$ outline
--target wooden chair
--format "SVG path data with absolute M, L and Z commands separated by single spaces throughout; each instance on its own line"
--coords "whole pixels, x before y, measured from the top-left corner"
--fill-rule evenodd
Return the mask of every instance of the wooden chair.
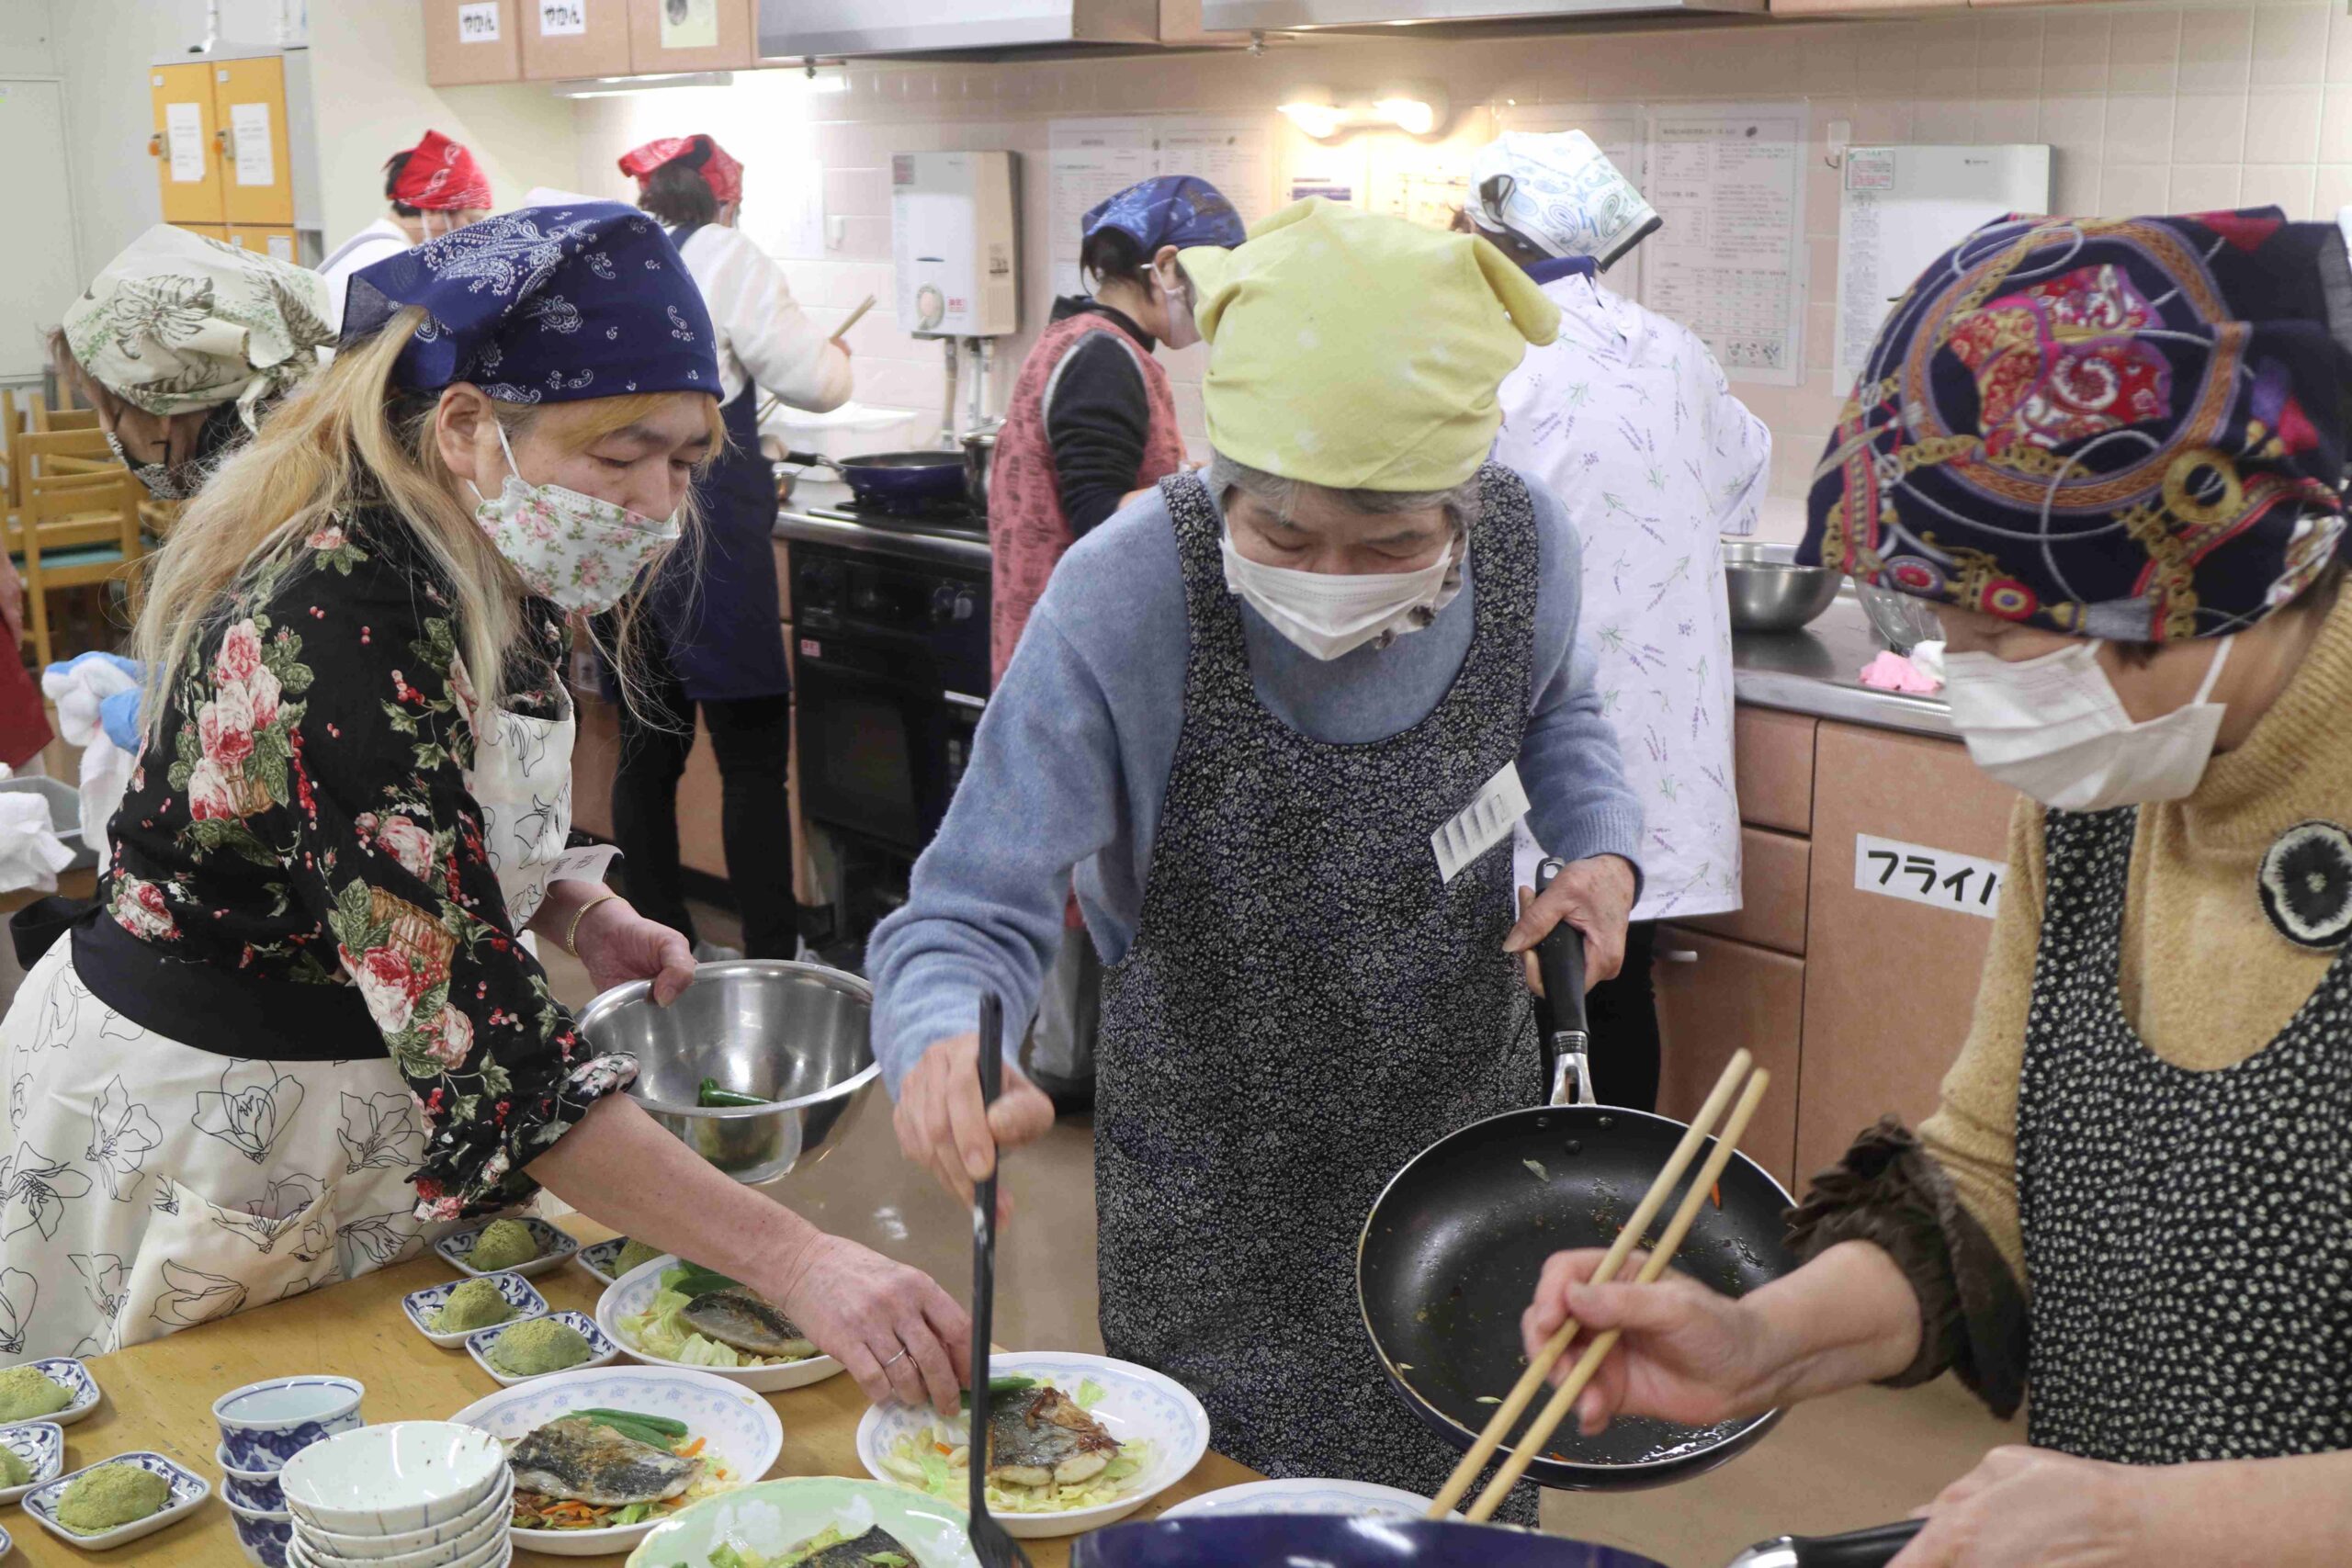
M 34 400 L 32 429 L 37 433 L 45 434 L 73 431 L 95 431 L 101 428 L 96 409 L 51 409 L 39 400 Z
M 22 505 L 22 461 L 17 448 L 18 439 L 31 429 L 32 409 L 41 406 L 42 400 L 39 393 L 25 394 L 22 398 L 15 390 L 0 390 L 0 460 L 5 460 L 6 470 L 5 511 L 13 512 Z
M 80 475 L 28 479 L 26 502 L 6 542 L 25 581 L 30 633 L 39 666 L 45 667 L 53 660 L 47 595 L 53 591 L 98 587 L 121 578 L 136 607 L 136 566 L 145 553 L 139 515 L 140 487 L 127 470 L 118 468 L 113 475 Z

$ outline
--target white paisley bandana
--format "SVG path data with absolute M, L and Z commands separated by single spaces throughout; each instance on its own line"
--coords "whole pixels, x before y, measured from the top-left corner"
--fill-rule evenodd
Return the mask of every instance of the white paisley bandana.
M 148 412 L 164 416 L 234 402 L 248 413 L 259 400 L 292 387 L 318 366 L 318 349 L 333 344 L 334 334 L 327 318 L 330 292 L 322 275 L 167 225 L 155 225 L 112 260 L 65 313 L 62 325 L 72 355 L 84 371 L 115 395 Z

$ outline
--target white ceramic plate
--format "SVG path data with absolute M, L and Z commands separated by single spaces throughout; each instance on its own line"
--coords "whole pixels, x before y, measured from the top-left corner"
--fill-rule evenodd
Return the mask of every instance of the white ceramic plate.
M 450 1419 L 481 1427 L 511 1445 L 542 1425 L 582 1408 L 602 1407 L 670 1417 L 686 1424 L 691 1436 L 706 1439 L 705 1455 L 716 1457 L 741 1485 L 757 1482 L 773 1467 L 782 1450 L 785 1432 L 774 1407 L 763 1397 L 725 1379 L 691 1370 L 618 1366 L 547 1375 L 474 1403 Z M 651 1522 L 589 1530 L 514 1529 L 513 1535 L 518 1548 L 556 1555 L 588 1556 L 624 1551 L 662 1522 Z
M 394 1568 L 502 1568 L 512 1560 L 513 1547 L 511 1540 L 500 1536 L 455 1558 L 434 1552 L 404 1560 L 379 1560 Z M 298 1534 L 289 1539 L 287 1549 L 287 1568 L 348 1568 L 351 1561 L 323 1553 Z M 377 1560 L 364 1563 L 361 1568 L 379 1568 Z
M 591 1359 L 562 1371 L 576 1371 L 605 1366 L 618 1358 L 622 1347 L 586 1314 L 571 1310 L 541 1314 L 571 1326 L 588 1341 Z M 478 1365 L 503 1386 L 510 1387 L 560 1374 L 548 1373 L 517 1375 L 502 1370 L 490 1359 L 490 1348 L 501 1336 L 532 1320 L 528 1318 L 474 1331 L 464 1339 L 466 1350 Z
M 98 1551 L 119 1546 L 152 1534 L 198 1508 L 211 1493 L 209 1483 L 161 1454 L 141 1450 L 112 1456 L 97 1464 L 127 1463 L 163 1476 L 170 1485 L 170 1501 L 159 1512 L 104 1532 L 85 1536 L 67 1529 L 57 1518 L 56 1511 L 65 1490 L 81 1470 L 55 1479 L 23 1498 L 23 1510 L 59 1540 L 84 1551 Z M 95 1463 L 83 1470 L 98 1468 Z
M 922 1495 L 876 1482 L 823 1476 L 778 1479 L 703 1502 L 657 1527 L 630 1556 L 625 1568 L 705 1568 L 712 1550 L 724 1543 L 773 1560 L 831 1527 L 840 1527 L 854 1537 L 878 1525 L 917 1555 L 923 1568 L 980 1568 L 967 1538 L 967 1519 L 964 1511 Z
M 820 1355 L 786 1365 L 743 1368 L 694 1367 L 634 1348 L 620 1326 L 620 1319 L 645 1311 L 660 1290 L 660 1275 L 682 1262 L 674 1255 L 666 1255 L 639 1266 L 609 1287 L 596 1303 L 596 1322 L 630 1359 L 644 1365 L 710 1373 L 755 1392 L 774 1393 L 819 1382 L 842 1371 L 842 1363 L 829 1355 Z
M 0 1427 L 0 1444 L 4 1444 L 28 1464 L 32 1479 L 21 1486 L 0 1489 L 0 1506 L 16 1503 L 35 1489 L 57 1478 L 62 1471 L 63 1453 L 63 1435 L 59 1426 L 51 1420 L 40 1420 Z
M 406 1559 L 421 1554 L 444 1555 L 453 1550 L 471 1551 L 503 1529 L 511 1512 L 512 1475 L 502 1468 L 497 1484 L 477 1504 L 451 1520 L 418 1530 L 377 1536 L 356 1536 L 326 1530 L 296 1517 L 295 1533 L 311 1554 L 331 1568 L 355 1561 L 370 1563 Z
M 1393 1487 L 1342 1479 L 1290 1478 L 1247 1483 L 1211 1492 L 1172 1505 L 1157 1516 L 1161 1518 L 1255 1515 L 1334 1515 L 1409 1519 L 1424 1517 L 1431 1499 Z
M 507 1477 L 503 1449 L 478 1430 L 447 1422 L 412 1421 L 361 1427 L 304 1449 L 289 1460 L 278 1477 L 288 1506 L 300 1524 L 351 1536 L 380 1536 L 424 1530 L 465 1516 Z
M 461 1348 L 473 1330 L 463 1329 L 443 1332 L 429 1327 L 433 1315 L 464 1281 L 460 1280 L 430 1287 L 406 1294 L 401 1302 L 403 1313 L 413 1326 L 435 1345 L 447 1348 Z M 549 1305 L 523 1275 L 511 1271 L 474 1276 L 492 1280 L 503 1299 L 524 1318 L 548 1314 Z
M 1151 1447 L 1147 1467 L 1110 1503 L 1055 1513 L 995 1513 L 1009 1535 L 1023 1540 L 1081 1534 L 1125 1517 L 1190 1472 L 1201 1461 L 1209 1443 L 1209 1421 L 1204 1410 L 1189 1391 L 1165 1375 L 1137 1365 L 1090 1354 L 1044 1352 L 1000 1354 L 990 1359 L 990 1375 L 1022 1374 L 1050 1382 L 1073 1397 L 1089 1379 L 1104 1391 L 1089 1411 L 1123 1445 L 1142 1440 Z M 939 1419 L 930 1407 L 913 1408 L 895 1402 L 869 1407 L 858 1427 L 855 1444 L 860 1460 L 876 1479 L 904 1486 L 884 1464 L 884 1457 L 899 1440 Z
M 533 1216 L 509 1216 L 517 1220 L 531 1232 L 540 1249 L 538 1258 L 500 1272 L 512 1272 L 530 1279 L 560 1267 L 579 1252 L 579 1241 L 552 1224 Z M 485 1272 L 473 1267 L 469 1259 L 483 1230 L 494 1220 L 445 1235 L 435 1243 L 435 1252 L 466 1276 L 478 1276 Z
M 502 1489 L 495 1496 L 499 1506 L 496 1511 L 460 1535 L 442 1542 L 389 1555 L 345 1556 L 318 1534 L 296 1523 L 291 1540 L 306 1559 L 322 1568 L 465 1568 L 498 1560 L 512 1549 L 506 1519 L 511 1505 L 511 1489 Z
M 74 1358 L 44 1358 L 26 1363 L 14 1363 L 10 1365 L 30 1365 L 68 1393 L 71 1398 L 67 1405 L 58 1411 L 34 1419 L 48 1421 L 61 1427 L 74 1424 L 86 1416 L 97 1404 L 100 1395 L 99 1386 L 85 1363 Z

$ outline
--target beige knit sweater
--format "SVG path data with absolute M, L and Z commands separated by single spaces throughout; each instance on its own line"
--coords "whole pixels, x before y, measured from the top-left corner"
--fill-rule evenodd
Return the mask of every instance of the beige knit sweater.
M 2142 807 L 2130 866 L 2120 960 L 2121 1006 L 2147 1046 L 2167 1063 L 2189 1070 L 2220 1070 L 2250 1057 L 2277 1037 L 2321 979 L 2335 954 L 2294 945 L 2272 927 L 2258 903 L 2256 872 L 2266 852 L 2285 829 L 2313 818 L 2352 828 L 2352 590 L 2339 595 L 2291 682 L 2240 746 L 2213 759 L 2197 790 L 2185 800 Z M 2020 1288 L 2025 1284 L 2015 1164 L 2016 1113 L 2026 1024 L 2046 892 L 2042 807 L 2027 800 L 2011 818 L 2007 878 L 1968 1038 L 1942 1085 L 1939 1110 L 1919 1129 L 1920 1141 L 1951 1177 L 1962 1204 L 1996 1246 Z

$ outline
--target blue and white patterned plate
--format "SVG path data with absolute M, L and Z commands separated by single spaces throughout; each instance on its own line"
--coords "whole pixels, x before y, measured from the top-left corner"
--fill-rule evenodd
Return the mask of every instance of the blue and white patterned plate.
M 475 1362 L 503 1385 L 510 1387 L 559 1374 L 549 1373 L 518 1375 L 501 1370 L 488 1357 L 492 1345 L 501 1336 L 534 1319 L 528 1318 L 478 1330 L 465 1337 L 465 1348 Z M 618 1358 L 620 1348 L 588 1314 L 574 1310 L 539 1314 L 571 1325 L 588 1341 L 592 1359 L 562 1371 L 578 1371 L 605 1366 Z
M 1220 1489 L 1173 1504 L 1158 1516 L 1162 1518 L 1249 1515 L 1329 1515 L 1411 1519 L 1424 1517 L 1431 1499 L 1396 1488 L 1343 1479 L 1291 1478 L 1259 1481 Z
M 584 1269 L 608 1287 L 621 1277 L 616 1266 L 620 1255 L 629 1243 L 628 1236 L 617 1236 L 583 1247 L 578 1255 L 578 1259 Z
M 1020 1374 L 1050 1382 L 1073 1398 L 1089 1380 L 1102 1391 L 1089 1411 L 1121 1444 L 1148 1443 L 1148 1463 L 1111 1503 L 1055 1513 L 995 1515 L 1009 1535 L 1023 1540 L 1075 1535 L 1121 1519 L 1188 1474 L 1202 1461 L 1209 1442 L 1210 1422 L 1200 1402 L 1175 1380 L 1139 1365 L 1084 1353 L 1003 1353 L 992 1357 L 987 1371 L 995 1376 Z M 856 1449 L 860 1461 L 876 1480 L 904 1485 L 883 1461 L 895 1445 L 939 1419 L 936 1411 L 893 1403 L 868 1407 L 856 1432 Z
M 551 1224 L 532 1216 L 506 1216 L 515 1218 L 531 1232 L 540 1250 L 537 1258 L 504 1271 L 532 1278 L 561 1266 L 580 1250 L 580 1242 Z M 445 1235 L 435 1243 L 435 1252 L 467 1276 L 478 1276 L 485 1272 L 471 1266 L 469 1258 L 482 1233 L 493 1220 Z
M 703 1502 L 659 1526 L 633 1552 L 623 1568 L 668 1568 L 707 1563 L 715 1549 L 723 1544 L 771 1562 L 830 1528 L 854 1538 L 876 1527 L 884 1529 L 914 1554 L 923 1568 L 980 1568 L 967 1539 L 968 1519 L 962 1509 L 908 1490 L 877 1483 L 831 1476 L 776 1479 Z
M 409 1321 L 435 1346 L 453 1348 L 462 1347 L 469 1334 L 480 1330 L 459 1329 L 442 1333 L 430 1326 L 433 1315 L 465 1280 L 438 1285 L 410 1292 L 402 1298 L 401 1307 Z M 523 1317 L 542 1315 L 549 1311 L 548 1304 L 524 1276 L 508 1270 L 477 1277 L 493 1281 L 501 1296 Z
M 54 1421 L 41 1420 L 0 1427 L 0 1443 L 15 1452 L 27 1465 L 32 1478 L 23 1485 L 0 1489 L 0 1505 L 13 1504 L 38 1487 L 56 1478 L 61 1473 L 63 1453 L 63 1433 Z
M 52 1481 L 36 1489 L 23 1499 L 23 1510 L 60 1540 L 85 1551 L 107 1550 L 152 1534 L 198 1508 L 211 1494 L 209 1483 L 158 1452 L 141 1450 L 117 1455 Z M 170 1486 L 169 1502 L 157 1513 L 103 1532 L 86 1535 L 67 1529 L 56 1516 L 66 1489 L 77 1476 L 102 1464 L 130 1464 L 164 1477 Z
M 69 1403 L 61 1410 L 39 1418 L 62 1426 L 71 1425 L 85 1417 L 97 1404 L 100 1395 L 99 1386 L 85 1363 L 74 1358 L 45 1358 L 13 1365 L 30 1365 L 70 1394 Z
M 685 1424 L 692 1437 L 705 1439 L 704 1455 L 716 1458 L 738 1485 L 757 1482 L 773 1467 L 782 1450 L 785 1431 L 774 1407 L 763 1396 L 725 1379 L 695 1371 L 621 1366 L 570 1371 L 536 1378 L 469 1404 L 449 1419 L 479 1427 L 512 1445 L 540 1426 L 582 1409 L 600 1407 L 669 1417 Z M 596 1555 L 625 1551 L 659 1523 L 586 1530 L 514 1529 L 513 1540 L 519 1549 L 561 1555 Z
M 758 1393 L 775 1393 L 827 1380 L 843 1371 L 841 1361 L 825 1354 L 779 1365 L 696 1368 L 645 1351 L 630 1343 L 621 1325 L 624 1320 L 647 1311 L 661 1289 L 661 1276 L 682 1262 L 675 1255 L 664 1255 L 639 1265 L 608 1288 L 599 1298 L 594 1311 L 598 1323 L 632 1359 L 650 1366 L 706 1371 Z

